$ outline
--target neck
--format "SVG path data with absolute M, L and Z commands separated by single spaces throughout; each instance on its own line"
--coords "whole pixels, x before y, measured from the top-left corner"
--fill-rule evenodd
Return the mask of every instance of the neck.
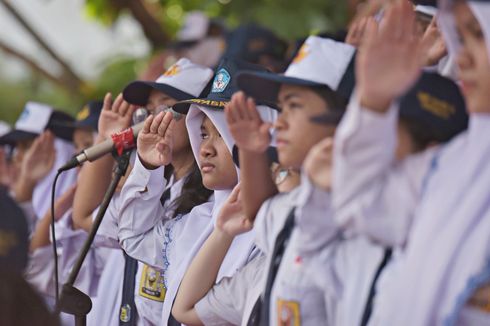
M 194 158 L 192 150 L 189 149 L 178 153 L 173 153 L 172 164 L 174 171 L 174 176 L 176 181 L 187 175 L 190 171 L 194 163 Z

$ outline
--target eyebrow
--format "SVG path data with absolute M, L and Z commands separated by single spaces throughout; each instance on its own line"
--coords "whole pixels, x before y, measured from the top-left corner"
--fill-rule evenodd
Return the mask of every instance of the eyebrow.
M 289 93 L 285 95 L 283 99 L 279 99 L 279 103 L 284 102 L 291 99 L 292 98 L 296 97 L 300 98 L 302 97 L 298 94 L 293 92 L 294 93 Z

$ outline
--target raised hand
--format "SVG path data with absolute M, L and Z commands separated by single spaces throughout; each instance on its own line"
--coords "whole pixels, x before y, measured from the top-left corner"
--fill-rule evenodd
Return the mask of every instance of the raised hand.
M 348 34 L 347 35 L 345 41 L 346 44 L 349 44 L 357 48 L 358 47 L 360 46 L 363 39 L 368 21 L 375 19 L 371 17 L 363 17 L 359 19 L 354 21 L 349 28 Z
M 245 213 L 244 215 L 242 204 L 240 198 L 240 185 L 238 184 L 234 189 L 225 203 L 222 207 L 218 216 L 217 219 L 216 225 L 218 229 L 230 236 L 233 237 L 251 230 L 253 226 L 253 222 L 246 218 Z
M 423 66 L 433 66 L 439 63 L 442 58 L 447 55 L 447 49 L 445 41 L 441 34 L 439 29 L 437 23 L 436 17 L 434 17 L 431 22 L 424 34 L 422 41 L 422 51 L 421 55 L 422 55 L 421 61 Z
M 132 115 L 135 108 L 124 100 L 122 94 L 119 94 L 113 102 L 111 93 L 107 93 L 104 99 L 103 109 L 99 118 L 98 124 L 99 134 L 106 139 L 111 137 L 111 135 L 127 128 L 131 125 Z
M 393 100 L 400 96 L 414 84 L 421 72 L 420 61 L 421 43 L 414 33 L 415 16 L 412 5 L 408 0 L 399 0 L 389 6 L 379 26 L 373 19 L 367 22 L 364 40 L 358 55 L 356 65 L 356 71 L 358 82 L 358 89 L 361 105 L 370 109 L 382 112 L 386 111 Z
M 144 127 L 138 136 L 137 143 L 137 149 L 140 160 L 146 168 L 154 169 L 160 166 L 167 165 L 172 161 L 173 139 L 173 128 L 174 124 L 171 112 L 161 112 L 155 117 L 152 115 L 147 118 L 145 122 Z
M 54 136 L 50 131 L 46 131 L 36 138 L 31 146 L 24 155 L 21 166 L 20 177 L 21 178 L 33 184 L 37 184 L 43 178 L 48 175 L 54 164 L 56 156 L 56 151 L 54 145 Z
M 247 98 L 243 92 L 239 92 L 234 94 L 231 101 L 226 105 L 225 110 L 226 120 L 233 138 L 234 138 L 236 146 L 240 149 L 256 153 L 262 153 L 266 151 L 271 141 L 269 130 L 272 126 L 272 124 L 263 122 L 257 110 L 254 100 L 251 98 Z
M 315 186 L 326 191 L 330 190 L 331 184 L 332 156 L 333 140 L 329 137 L 312 147 L 307 156 L 304 163 L 304 169 L 306 174 Z

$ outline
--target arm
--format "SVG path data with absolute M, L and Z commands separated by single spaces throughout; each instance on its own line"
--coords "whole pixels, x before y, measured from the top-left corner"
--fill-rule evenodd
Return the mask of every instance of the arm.
M 226 204 L 223 207 L 217 220 L 217 226 L 201 248 L 189 267 L 186 272 L 179 288 L 172 311 L 173 316 L 182 323 L 187 324 L 202 324 L 195 307 L 198 302 L 211 290 L 215 283 L 221 265 L 235 236 L 246 231 L 250 230 L 252 226 L 250 222 L 243 214 L 243 210 L 239 198 L 240 190 L 240 186 L 237 186 L 232 193 Z
M 106 155 L 93 162 L 86 162 L 81 171 L 82 177 L 79 178 L 73 206 L 73 224 L 75 228 L 80 228 L 89 231 L 92 225 L 91 214 L 99 205 L 110 183 L 112 176 L 112 169 L 114 164 L 114 160 L 111 155 Z M 128 103 L 124 101 L 121 93 L 112 103 L 112 97 L 109 92 L 104 99 L 104 105 L 99 120 L 99 133 L 95 143 L 98 144 L 111 137 L 113 133 L 120 131 L 130 126 L 133 108 Z
M 249 220 L 253 221 L 263 202 L 274 195 L 278 192 L 276 185 L 272 179 L 269 160 L 267 156 L 266 151 L 270 143 L 270 139 L 269 130 L 272 125 L 263 121 L 258 113 L 254 101 L 250 98 L 246 98 L 243 92 L 239 92 L 233 96 L 232 100 L 225 109 L 227 122 L 233 137 L 239 150 L 240 160 L 240 179 L 244 213 Z

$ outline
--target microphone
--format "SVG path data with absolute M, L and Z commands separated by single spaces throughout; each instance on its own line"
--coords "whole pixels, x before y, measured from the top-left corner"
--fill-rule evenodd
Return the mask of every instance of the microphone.
M 120 156 L 124 151 L 136 147 L 136 143 L 135 140 L 142 129 L 144 125 L 144 121 L 130 127 L 111 136 L 111 139 L 108 139 L 103 142 L 88 148 L 84 150 L 79 154 L 75 156 L 57 171 L 60 172 L 66 171 L 82 164 L 87 161 L 93 162 L 106 154 L 111 152 L 115 149 Z

